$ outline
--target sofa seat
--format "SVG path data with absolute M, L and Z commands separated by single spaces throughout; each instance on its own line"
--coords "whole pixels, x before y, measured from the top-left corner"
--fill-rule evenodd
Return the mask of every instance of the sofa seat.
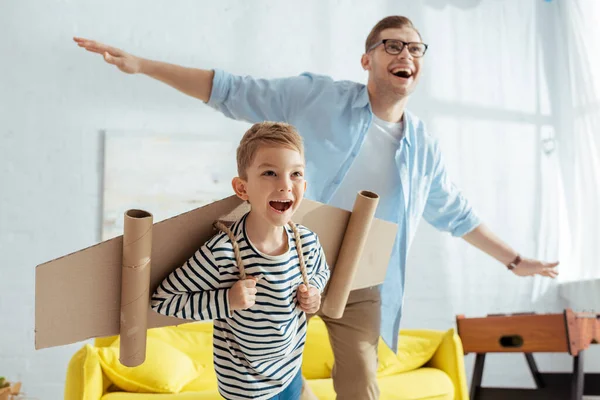
M 126 368 L 118 362 L 119 336 L 95 339 L 94 344 L 86 344 L 73 356 L 69 364 L 65 388 L 65 400 L 180 400 L 191 399 L 204 400 L 223 399 L 218 393 L 215 373 L 212 364 L 212 322 L 199 322 L 148 330 L 146 361 L 140 367 Z M 381 393 L 380 400 L 469 400 L 464 368 L 463 351 L 460 339 L 452 328 L 446 331 L 434 330 L 401 330 L 399 337 L 399 350 L 396 355 L 380 339 L 378 359 L 379 363 L 377 377 Z M 335 399 L 331 374 L 334 360 L 325 325 L 317 316 L 310 320 L 302 366 L 303 374 L 314 394 L 321 400 Z

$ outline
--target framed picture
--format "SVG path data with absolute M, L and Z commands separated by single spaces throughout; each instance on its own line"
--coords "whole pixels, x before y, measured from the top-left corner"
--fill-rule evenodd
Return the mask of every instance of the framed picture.
M 153 214 L 155 223 L 234 194 L 231 184 L 232 178 L 237 175 L 235 152 L 240 139 L 224 140 L 217 135 L 183 134 L 155 134 L 112 131 L 106 131 L 104 138 L 103 210 L 101 240 L 106 240 L 123 234 L 123 215 L 126 210 L 134 208 L 145 210 Z

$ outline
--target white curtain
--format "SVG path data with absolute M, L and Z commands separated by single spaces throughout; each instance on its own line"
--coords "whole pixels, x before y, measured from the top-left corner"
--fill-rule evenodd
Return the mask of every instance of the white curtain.
M 554 69 L 547 70 L 545 53 L 558 54 L 553 39 L 543 32 L 554 32 L 553 21 L 545 18 L 556 14 L 556 5 L 540 1 L 505 2 L 483 1 L 460 7 L 454 2 L 428 0 L 419 24 L 430 45 L 422 87 L 408 106 L 427 122 L 431 133 L 439 139 L 450 176 L 492 230 L 526 257 L 539 257 L 550 260 L 558 258 L 557 207 L 546 200 L 558 201 L 556 194 L 557 171 L 550 175 L 544 171 L 558 170 L 554 134 L 557 121 L 554 112 Z M 517 278 L 498 262 L 462 241 L 438 233 L 423 222 L 409 257 L 404 324 L 410 326 L 448 327 L 457 313 L 478 316 L 494 313 L 538 311 L 546 312 L 560 310 L 555 282 L 541 281 L 546 286 L 537 289 L 538 280 Z
M 561 257 L 564 264 L 559 278 L 563 281 L 580 281 L 600 278 L 600 47 L 598 41 L 600 37 L 600 2 L 593 0 L 572 0 L 558 2 L 560 28 L 564 34 L 564 41 L 557 44 L 560 48 L 558 55 L 566 65 L 566 74 L 562 76 L 563 83 L 560 87 L 562 119 L 557 134 L 560 170 L 562 179 L 561 194 L 564 199 L 560 227 L 560 241 L 563 245 Z
M 561 312 L 566 305 L 559 292 L 562 281 L 600 277 L 599 146 L 598 126 L 600 109 L 598 76 L 591 75 L 600 71 L 600 47 L 592 48 L 599 37 L 600 3 L 595 0 L 581 1 L 456 1 L 428 0 L 417 22 L 430 44 L 424 79 L 409 106 L 426 121 L 430 130 L 440 141 L 451 177 L 471 201 L 489 227 L 523 255 L 550 261 L 560 259 L 560 281 L 538 278 L 517 278 L 497 262 L 464 242 L 439 233 L 423 222 L 415 239 L 409 258 L 403 326 L 443 328 L 453 324 L 455 315 L 483 316 L 489 313 L 530 312 Z M 483 384 L 533 385 L 522 357 L 490 357 Z M 535 355 L 543 370 L 569 369 L 569 361 L 554 355 Z

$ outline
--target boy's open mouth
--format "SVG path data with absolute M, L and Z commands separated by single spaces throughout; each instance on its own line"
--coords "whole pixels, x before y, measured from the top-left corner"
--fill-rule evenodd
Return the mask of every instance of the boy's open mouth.
M 286 211 L 292 206 L 293 202 L 290 200 L 276 200 L 272 201 L 269 201 L 269 204 L 272 209 L 277 212 L 282 213 Z

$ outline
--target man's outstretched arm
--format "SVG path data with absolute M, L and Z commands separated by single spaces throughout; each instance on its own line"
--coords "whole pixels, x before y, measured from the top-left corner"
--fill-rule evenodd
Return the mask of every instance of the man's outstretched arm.
M 181 92 L 208 103 L 211 94 L 214 72 L 213 70 L 209 70 L 185 67 L 168 63 L 146 59 L 130 54 L 120 49 L 109 46 L 99 42 L 87 39 L 75 37 L 74 40 L 79 46 L 91 52 L 97 53 L 102 55 L 107 63 L 114 65 L 124 72 L 130 74 L 141 73 L 167 84 Z
M 287 78 L 269 79 L 257 79 L 250 76 L 236 76 L 221 70 L 210 70 L 185 67 L 141 58 L 116 48 L 89 39 L 74 38 L 75 43 L 91 52 L 101 54 L 107 63 L 114 65 L 124 72 L 129 74 L 142 73 L 167 84 L 181 92 L 203 101 L 229 118 L 254 123 L 267 120 L 293 123 L 294 116 L 302 115 L 307 105 L 313 103 L 323 96 L 320 100 L 324 103 L 334 103 L 337 99 L 331 95 L 337 92 L 325 90 L 325 86 L 332 84 L 333 80 L 306 74 Z
M 439 146 L 436 141 L 433 153 L 432 181 L 423 216 L 431 224 L 439 230 L 451 232 L 453 236 L 461 237 L 469 243 L 505 265 L 513 262 L 519 254 L 484 225 L 473 210 L 469 203 L 448 177 Z M 555 268 L 559 262 L 549 263 L 527 258 L 523 258 L 511 272 L 521 276 L 540 275 L 555 278 L 558 274 Z
M 519 254 L 499 238 L 488 228 L 484 224 L 480 224 L 479 226 L 463 236 L 463 239 L 500 262 L 505 265 L 513 262 Z M 555 267 L 560 263 L 558 262 L 549 263 L 533 259 L 523 258 L 512 271 L 514 274 L 521 276 L 540 275 L 554 278 L 559 274 Z

